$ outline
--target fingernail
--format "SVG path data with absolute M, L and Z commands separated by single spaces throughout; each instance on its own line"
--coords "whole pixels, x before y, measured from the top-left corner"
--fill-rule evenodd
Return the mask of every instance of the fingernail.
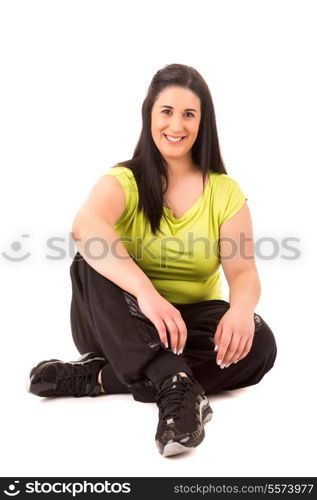
M 177 349 L 175 347 L 173 350 L 174 355 L 175 354 L 177 354 Z
M 231 363 L 227 364 L 226 363 L 226 368 L 228 368 L 229 367 Z
M 166 348 L 170 347 L 168 346 L 168 342 L 166 342 L 165 345 Z
M 223 364 L 222 363 L 222 360 L 218 360 L 217 363 L 219 365 Z
M 218 345 L 215 345 L 214 351 L 218 351 Z
M 220 368 L 223 369 L 227 366 L 225 364 L 221 364 Z
M 177 353 L 177 355 L 180 355 L 183 351 L 183 349 L 180 349 Z
M 240 360 L 237 360 L 233 363 L 235 364 Z

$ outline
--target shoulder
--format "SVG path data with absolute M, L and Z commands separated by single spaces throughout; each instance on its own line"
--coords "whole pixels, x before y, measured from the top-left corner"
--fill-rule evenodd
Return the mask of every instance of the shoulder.
M 227 174 L 215 172 L 211 172 L 211 182 L 214 187 L 219 190 L 225 190 L 223 191 L 229 190 L 237 186 L 238 186 L 238 182 L 232 177 Z
M 244 193 L 240 185 L 235 178 L 223 173 L 212 172 L 210 184 L 211 184 L 211 192 L 213 197 L 215 201 L 224 202 L 230 198 L 231 199 L 238 197 L 239 198 L 244 197 Z
M 117 165 L 109 168 L 101 177 L 104 178 L 107 176 L 111 176 L 115 178 L 120 184 L 125 196 L 125 208 L 123 213 L 119 220 L 117 221 L 117 225 L 126 223 L 134 216 L 138 206 L 139 197 L 138 196 L 138 190 L 135 178 L 133 173 L 131 169 L 125 166 Z
M 111 175 L 117 178 L 121 183 L 122 184 L 129 185 L 130 188 L 134 189 L 138 188 L 137 187 L 134 175 L 131 169 L 127 167 L 119 165 L 120 166 L 115 166 L 108 169 L 103 175 Z
M 211 187 L 213 204 L 213 208 L 215 213 L 215 217 L 217 217 L 219 226 L 238 212 L 248 198 L 236 180 L 232 177 L 226 174 L 212 173 L 211 178 Z

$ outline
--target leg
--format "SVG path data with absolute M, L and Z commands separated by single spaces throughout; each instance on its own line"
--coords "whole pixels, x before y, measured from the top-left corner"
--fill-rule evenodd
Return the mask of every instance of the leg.
M 217 326 L 221 318 L 231 305 L 227 302 L 222 300 L 214 300 L 181 306 L 181 311 L 188 328 L 189 336 L 183 354 L 187 362 L 191 367 L 195 378 L 202 386 L 208 395 L 225 390 L 231 390 L 257 384 L 269 370 L 273 367 L 277 352 L 275 338 L 270 328 L 259 314 L 254 313 L 255 332 L 252 346 L 250 352 L 245 358 L 225 369 L 221 369 L 216 363 L 216 356 L 213 339 Z
M 131 392 L 137 401 L 154 401 L 151 391 L 151 383 L 163 377 L 181 371 L 191 374 L 190 368 L 182 357 L 173 354 L 162 345 L 155 327 L 142 313 L 134 296 L 129 294 L 94 270 L 77 252 L 70 269 L 73 293 L 71 307 L 71 325 L 73 340 L 80 354 L 92 350 L 103 355 L 111 365 L 112 369 L 107 364 L 102 371 L 102 381 L 106 392 Z

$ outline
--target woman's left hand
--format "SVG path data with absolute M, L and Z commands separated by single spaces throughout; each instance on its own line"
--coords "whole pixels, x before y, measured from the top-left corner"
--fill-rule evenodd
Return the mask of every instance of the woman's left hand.
M 247 356 L 251 348 L 255 331 L 254 314 L 249 312 L 245 312 L 241 309 L 230 308 L 222 317 L 218 325 L 214 338 L 214 342 L 218 347 L 216 360 L 218 365 L 223 368 L 232 363 L 240 360 Z

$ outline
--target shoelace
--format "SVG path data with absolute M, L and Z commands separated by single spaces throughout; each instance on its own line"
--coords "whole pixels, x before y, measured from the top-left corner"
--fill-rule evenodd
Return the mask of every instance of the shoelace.
M 79 365 L 70 366 L 70 370 L 74 371 L 78 370 L 79 374 L 71 373 L 65 373 L 66 368 L 62 365 L 56 365 L 57 370 L 59 371 L 58 376 L 56 391 L 62 394 L 70 394 L 74 396 L 81 396 L 87 393 L 87 386 L 90 385 L 88 388 L 88 393 L 91 393 L 97 384 L 97 371 L 89 371 L 89 367 L 86 365 Z
M 171 382 L 169 385 L 158 391 L 156 397 L 158 406 L 161 412 L 161 419 L 166 420 L 172 418 L 174 419 L 178 417 L 186 399 L 186 394 L 190 392 L 191 384 L 188 379 L 184 377 L 184 380 Z

